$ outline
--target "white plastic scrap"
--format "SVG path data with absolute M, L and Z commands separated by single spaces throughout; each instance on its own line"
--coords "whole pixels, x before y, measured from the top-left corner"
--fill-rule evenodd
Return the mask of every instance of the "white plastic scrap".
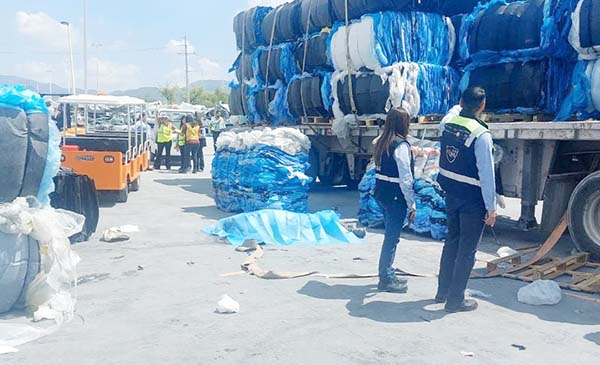
M 223 295 L 221 299 L 217 304 L 217 306 L 216 310 L 218 313 L 227 314 L 238 313 L 240 310 L 240 306 L 238 302 L 237 302 L 227 295 Z
M 49 334 L 57 330 L 65 321 L 69 321 L 73 318 L 74 308 L 76 301 L 71 295 L 69 290 L 76 285 L 77 279 L 76 267 L 80 260 L 79 256 L 71 249 L 69 237 L 81 231 L 85 220 L 83 216 L 67 211 L 46 207 L 38 208 L 36 204 L 29 205 L 26 198 L 18 198 L 11 203 L 0 204 L 0 231 L 9 234 L 26 234 L 39 243 L 41 264 L 40 271 L 26 289 L 25 305 L 33 314 L 34 320 L 51 319 L 55 321 L 55 325 L 46 329 L 20 324 L 13 324 L 1 323 L 0 328 L 0 345 L 6 350 Z
M 466 297 L 475 298 L 480 298 L 487 299 L 492 298 L 492 295 L 488 294 L 478 290 L 470 289 L 466 289 L 465 294 Z
M 556 305 L 562 300 L 562 292 L 559 284 L 554 281 L 548 280 L 538 280 L 518 290 L 518 301 L 525 304 L 536 305 Z
M 257 145 L 271 146 L 282 150 L 288 154 L 295 155 L 301 152 L 308 153 L 311 146 L 310 141 L 307 136 L 302 133 L 297 129 L 283 127 L 274 129 L 268 128 L 261 130 L 254 130 L 237 133 L 233 132 L 225 132 L 220 135 L 217 144 L 217 149 L 227 148 L 239 151 L 252 148 Z
M 500 258 L 502 258 L 514 255 L 518 253 L 518 251 L 506 246 L 505 246 L 498 249 L 497 254 Z

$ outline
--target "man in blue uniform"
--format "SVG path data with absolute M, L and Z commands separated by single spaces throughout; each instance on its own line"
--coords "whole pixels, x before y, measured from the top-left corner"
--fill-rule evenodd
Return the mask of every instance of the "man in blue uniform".
M 442 128 L 439 184 L 445 190 L 448 221 L 448 234 L 441 259 L 438 288 L 435 300 L 440 303 L 446 303 L 445 310 L 452 313 L 457 312 L 472 311 L 477 308 L 477 302 L 463 296 L 475 262 L 475 256 L 485 225 L 494 226 L 496 219 L 496 196 L 492 137 L 486 124 L 478 118 L 486 107 L 486 98 L 485 91 L 478 87 L 466 89 L 462 96 L 461 103 L 462 110 L 459 115 L 448 119 Z

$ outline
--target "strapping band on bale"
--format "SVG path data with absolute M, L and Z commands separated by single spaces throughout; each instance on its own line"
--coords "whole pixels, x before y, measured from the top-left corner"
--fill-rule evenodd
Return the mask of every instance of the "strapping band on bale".
M 309 0 L 309 5 L 308 14 L 304 39 L 304 50 L 303 57 L 301 74 L 300 83 L 300 96 L 303 113 L 306 122 L 308 117 L 304 101 L 304 96 L 302 84 L 302 78 L 304 74 L 306 65 L 308 46 L 308 37 L 310 29 L 310 25 L 312 13 L 312 0 Z
M 265 77 L 265 89 L 263 92 L 267 91 L 267 95 L 264 99 L 266 111 L 267 111 L 265 116 L 266 122 L 269 122 L 270 117 L 268 112 L 269 108 L 268 88 L 269 86 L 269 73 L 271 58 L 271 53 L 274 41 L 275 34 L 277 21 L 280 12 L 282 8 L 281 6 L 275 10 L 275 14 L 272 27 L 269 46 L 268 50 L 266 70 Z
M 352 113 L 353 113 L 357 120 L 357 110 L 353 92 L 352 69 L 352 63 L 350 53 L 350 46 L 349 42 L 350 32 L 349 6 L 348 0 L 345 0 L 345 21 L 346 29 L 345 28 L 346 35 L 346 53 L 347 65 L 348 79 L 349 95 Z

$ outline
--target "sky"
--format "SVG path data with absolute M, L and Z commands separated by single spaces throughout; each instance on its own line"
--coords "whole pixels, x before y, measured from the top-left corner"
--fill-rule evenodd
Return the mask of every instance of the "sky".
M 230 80 L 234 76 L 227 71 L 237 56 L 232 25 L 233 17 L 240 11 L 256 5 L 276 5 L 287 1 L 277 0 L 87 0 L 88 88 L 102 90 L 107 92 L 146 86 L 164 86 L 183 85 L 185 81 L 185 66 L 183 52 L 184 38 L 187 34 L 189 50 L 195 54 L 189 56 L 190 80 Z M 76 86 L 83 89 L 83 0 L 0 0 L 2 11 L 0 15 L 0 74 L 30 78 L 45 84 L 50 82 L 67 87 L 69 78 L 69 57 L 67 32 L 61 21 L 68 21 L 71 27 L 74 56 Z

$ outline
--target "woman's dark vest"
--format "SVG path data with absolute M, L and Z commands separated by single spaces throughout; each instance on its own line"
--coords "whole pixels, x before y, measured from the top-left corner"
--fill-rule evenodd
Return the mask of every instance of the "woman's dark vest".
M 414 159 L 412 155 L 411 146 L 406 140 L 400 139 L 396 139 L 391 144 L 388 149 L 387 153 L 382 153 L 381 160 L 376 172 L 376 182 L 374 194 L 375 198 L 380 202 L 385 204 L 396 203 L 407 205 L 400 186 L 399 172 L 397 164 L 394 158 L 395 150 L 403 143 L 407 144 L 409 149 L 411 162 L 411 172 L 414 177 Z

